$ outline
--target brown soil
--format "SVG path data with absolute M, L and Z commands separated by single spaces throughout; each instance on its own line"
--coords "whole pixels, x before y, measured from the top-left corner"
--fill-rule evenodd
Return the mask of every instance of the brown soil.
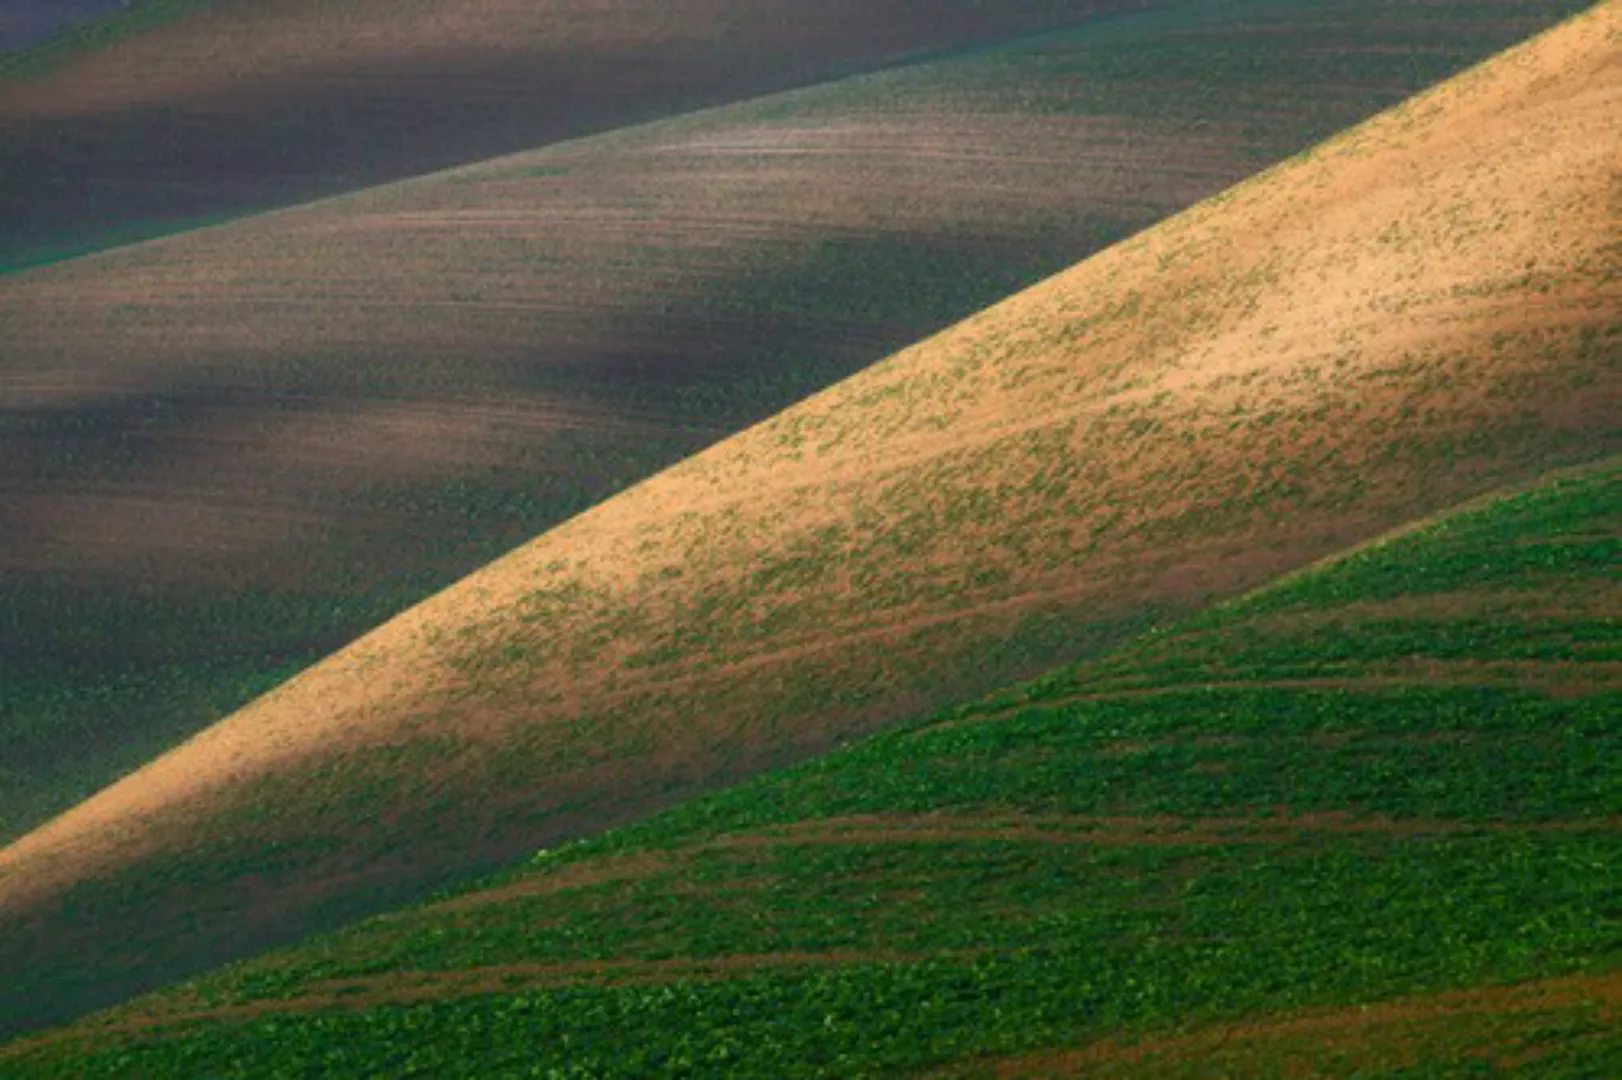
M 986 841 L 1053 844 L 1110 845 L 1293 843 L 1315 834 L 1372 834 L 1401 837 L 1465 831 L 1616 831 L 1622 827 L 1622 817 L 1522 824 L 1351 816 L 1336 812 L 1295 815 L 1286 810 L 1272 817 L 1201 818 L 1110 816 L 1023 816 L 1005 819 L 984 815 L 956 818 L 950 815 L 881 815 L 817 820 L 783 828 L 720 838 L 713 845 L 718 848 L 810 844 L 872 844 Z
M 986 950 L 965 949 L 919 954 L 879 951 L 788 952 L 644 961 L 610 960 L 555 964 L 500 965 L 443 972 L 421 971 L 392 972 L 386 975 L 310 983 L 298 997 L 260 1000 L 238 1005 L 204 1006 L 184 993 L 166 998 L 162 1010 L 145 1013 L 132 1009 L 62 1031 L 9 1043 L 0 1048 L 0 1058 L 25 1055 L 42 1047 L 63 1042 L 95 1042 L 112 1037 L 143 1035 L 160 1038 L 164 1032 L 204 1022 L 242 1022 L 270 1015 L 299 1014 L 332 1009 L 353 1010 L 487 994 L 508 994 L 573 986 L 640 986 L 736 978 L 767 970 L 847 966 L 863 964 L 898 964 L 973 958 Z
M 750 132 L 786 133 L 741 114 L 692 133 L 680 126 L 553 150 L 535 157 L 185 237 L 10 281 L 0 299 L 0 322 L 12 344 L 1 380 L 9 407 L 40 428 L 0 443 L 19 462 L 38 461 L 38 481 L 19 470 L 0 567 L 149 576 L 184 536 L 179 526 L 147 533 L 130 513 L 132 494 L 156 516 L 184 523 L 211 491 L 299 511 L 362 539 L 369 524 L 345 499 L 383 481 L 427 486 L 423 525 L 440 525 L 431 490 L 443 478 L 489 466 L 583 473 L 582 483 L 600 483 L 557 435 L 584 434 L 643 469 L 632 448 L 659 437 L 692 451 L 752 419 L 656 405 L 712 367 L 739 377 L 756 354 L 790 342 L 838 375 L 934 329 L 932 318 L 809 317 L 746 301 L 730 319 L 704 315 L 779 265 L 792 291 L 796 264 L 819 244 L 857 240 L 961 248 L 960 232 L 979 234 L 994 251 L 1084 252 L 1088 237 L 1032 221 L 1081 204 L 1108 215 L 1113 174 L 1096 162 L 1095 127 L 1063 129 L 1008 113 L 958 119 L 928 108 L 857 123 L 814 114 L 786 131 L 807 139 L 797 154 L 761 154 Z M 199 534 L 169 572 L 181 580 L 246 574 L 270 587 L 307 586 L 310 530 L 298 536 Z M 106 466 L 81 432 L 124 425 L 123 440 L 158 451 L 135 474 Z M 1167 211 L 1244 174 L 1244 156 L 1235 152 L 1156 198 Z M 908 153 L 916 142 L 937 139 L 957 145 L 961 157 L 920 178 Z M 1147 130 L 1132 172 L 1178 155 L 1174 132 Z M 184 426 L 155 431 L 118 413 L 136 403 L 182 414 Z M 445 372 L 446 387 L 399 386 L 401 358 Z M 64 482 L 49 466 L 65 443 L 97 466 Z M 274 384 L 314 379 L 318 390 L 301 399 Z M 301 352 L 325 358 L 319 375 L 295 369 Z M 175 386 L 202 385 L 177 404 Z
M 412 912 L 406 917 L 415 918 L 425 914 L 450 914 L 503 903 L 516 899 L 543 896 L 610 883 L 635 880 L 670 869 L 673 864 L 667 856 L 657 853 L 635 853 L 628 856 L 609 857 L 569 866 L 557 871 L 492 888 L 476 891 Z
M 961 719 L 945 721 L 916 730 L 915 738 L 968 725 L 1005 719 L 1032 708 L 1051 709 L 1089 702 L 1174 696 L 1196 690 L 1240 690 L 1249 689 L 1378 691 L 1417 687 L 1496 687 L 1545 693 L 1553 697 L 1578 697 L 1609 692 L 1622 685 L 1622 664 L 1608 662 L 1512 661 L 1498 662 L 1424 661 L 1382 665 L 1379 673 L 1345 677 L 1242 679 L 1212 678 L 1170 685 L 1109 687 L 1043 698 L 1040 702 L 1009 705 Z M 1130 744 L 1121 744 L 1117 752 L 1126 752 Z
M 1506 986 L 1457 991 L 1335 1010 L 1317 1010 L 1288 1017 L 1209 1027 L 1188 1034 L 1129 1043 L 1108 1040 L 1074 1050 L 1038 1054 L 940 1071 L 940 1076 L 993 1075 L 1000 1078 L 1043 1077 L 1193 1075 L 1186 1070 L 1203 1065 L 1199 1075 L 1244 1075 L 1247 1060 L 1253 1070 L 1268 1051 L 1291 1045 L 1298 1051 L 1340 1052 L 1343 1070 L 1355 1071 L 1358 1059 L 1372 1048 L 1394 1049 L 1406 1044 L 1420 1044 L 1468 1017 L 1501 1017 L 1506 1022 L 1578 1007 L 1598 1007 L 1600 1020 L 1613 1022 L 1622 999 L 1622 974 L 1611 972 Z M 1503 1059 L 1498 1066 L 1516 1064 Z
M 1462 832 L 1613 832 L 1622 829 L 1622 817 L 1518 823 L 1354 816 L 1336 812 L 1297 814 L 1281 807 L 1273 816 L 1188 818 L 1167 816 L 889 814 L 826 818 L 730 835 L 668 852 L 639 852 L 566 866 L 392 916 L 408 920 L 459 914 L 508 902 L 670 874 L 697 853 L 814 845 L 850 845 L 996 842 L 1094 846 L 1294 844 L 1324 835 L 1370 834 L 1400 838 Z M 669 883 L 672 888 L 686 888 L 678 877 Z M 1139 752 L 1146 745 L 1133 745 L 1127 752 Z
M 949 48 L 1142 6 L 1147 0 L 1074 0 L 1056 5 L 1024 0 L 985 5 L 966 0 L 938 0 L 927 8 L 894 0 L 832 0 L 812 7 L 787 0 L 284 0 L 216 0 L 202 12 L 68 60 L 44 75 L 0 83 L 0 204 L 6 207 L 0 259 L 16 245 L 90 237 L 120 225 L 239 212 L 326 195 L 815 81 L 832 70 L 872 67 L 900 55 Z

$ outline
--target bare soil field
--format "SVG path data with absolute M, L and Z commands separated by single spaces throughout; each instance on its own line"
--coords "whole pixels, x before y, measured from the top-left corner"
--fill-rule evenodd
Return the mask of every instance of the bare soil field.
M 408 612 L 0 853 L 0 934 L 25 960 L 15 986 L 74 986 L 90 956 L 104 1001 L 558 841 L 578 837 L 775 764 L 803 758 L 906 715 L 1047 667 L 1475 494 L 1616 450 L 1617 367 L 1613 146 L 1590 135 L 1618 106 L 1618 8 L 1608 4 L 700 453 L 581 515 Z M 84 363 L 70 381 L 35 390 L 59 401 L 142 372 Z M 53 270 L 27 280 L 42 289 L 61 279 Z
M 937 1073 L 942 1078 L 993 1077 L 997 1078 L 1142 1077 L 1365 1075 L 1370 1071 L 1411 1068 L 1450 1043 L 1463 1044 L 1460 1065 L 1511 1071 L 1534 1068 L 1555 1047 L 1536 1048 L 1537 1032 L 1568 1014 L 1596 1013 L 1601 1024 L 1615 1024 L 1622 997 L 1622 974 L 1612 972 L 1479 990 L 1459 991 L 1239 1025 L 1217 1026 L 1178 1037 L 1124 1044 L 1112 1040 L 1079 1050 L 1033 1056 Z M 1521 1035 L 1530 1036 L 1531 1049 L 1511 1049 Z
M 932 0 L 837 0 L 811 5 L 784 0 L 404 0 L 146 0 L 114 18 L 0 61 L 0 267 L 129 235 L 288 204 L 879 66 L 902 56 L 970 46 L 1005 36 L 1150 6 L 1152 0 Z
M 829 384 L 1230 184 L 1544 24 L 1574 3 L 1410 5 L 1318 0 L 1305 6 L 1186 4 L 1030 37 L 1010 44 L 587 139 L 0 279 L 0 841 L 20 835 L 430 593 L 612 494 Z

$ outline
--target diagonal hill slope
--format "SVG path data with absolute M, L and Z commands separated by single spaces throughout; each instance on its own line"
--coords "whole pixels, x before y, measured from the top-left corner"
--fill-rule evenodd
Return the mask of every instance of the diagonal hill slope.
M 591 510 L 405 615 L 0 853 L 0 932 L 17 974 L 0 1003 L 14 1024 L 50 1018 L 321 925 L 555 840 L 579 836 L 961 695 L 1112 643 L 1155 615 L 1188 609 L 1479 491 L 1615 449 L 1614 231 L 1604 226 L 1613 150 L 1590 133 L 1617 103 L 1616 6 L 1607 5 L 777 416 Z
M 418 1070 L 446 1078 L 571 1067 L 581 1075 L 1275 1076 L 1364 1076 L 1399 1067 L 1427 1076 L 1514 1066 L 1547 1075 L 1599 1075 L 1618 1051 L 1619 959 L 1612 950 L 1622 789 L 1603 765 L 1619 751 L 1622 463 L 1616 461 L 1457 512 L 1321 565 L 1089 662 L 586 842 L 544 853 L 502 877 L 224 971 L 0 1051 L 8 1076 L 260 1075 L 267 1059 L 285 1076 Z
M 23 834 L 401 610 L 627 485 L 1446 76 L 1581 5 L 1571 2 L 1197 1 L 605 136 L 0 280 L 0 843 Z
M 0 60 L 0 268 L 194 222 L 323 196 L 873 67 L 901 56 L 974 45 L 1005 36 L 1153 5 L 1154 0 L 836 0 L 815 4 L 769 0 L 141 0 L 124 11 Z

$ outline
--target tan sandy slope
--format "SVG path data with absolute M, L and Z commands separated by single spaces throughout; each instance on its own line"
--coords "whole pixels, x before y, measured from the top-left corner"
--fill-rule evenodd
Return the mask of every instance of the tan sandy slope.
M 386 880 L 396 885 L 598 827 L 770 763 L 802 756 L 931 701 L 988 687 L 1110 639 L 1152 606 L 1173 611 L 1239 589 L 1397 523 L 1545 467 L 1615 451 L 1618 378 L 1618 147 L 1611 122 L 1622 107 L 1622 5 L 1609 4 L 878 366 L 588 512 L 421 606 L 0 853 L 0 916 L 40 914 L 70 884 L 99 882 L 184 850 L 234 866 L 270 841 L 322 839 L 321 880 L 283 864 L 280 875 L 198 889 L 177 881 L 143 909 L 143 929 L 157 936 L 198 912 L 240 912 L 257 932 L 294 925 L 320 898 Z M 75 942 L 80 960 L 113 941 L 114 919 Z M 400 843 L 414 858 L 390 863 L 380 852 Z

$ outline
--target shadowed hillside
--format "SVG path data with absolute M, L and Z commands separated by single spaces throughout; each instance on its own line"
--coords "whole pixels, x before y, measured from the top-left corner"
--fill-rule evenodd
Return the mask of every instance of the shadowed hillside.
M 789 0 L 247 0 L 142 0 L 125 11 L 0 60 L 0 267 L 60 256 L 61 252 L 348 190 L 877 66 L 901 56 L 977 44 L 1002 36 L 1081 21 L 1098 13 L 1148 6 L 1153 0 L 837 0 L 808 4 Z
M 0 15 L 0 52 L 19 49 L 57 32 L 61 32 L 79 23 L 115 12 L 130 0 L 10 0 Z
M 22 834 L 430 593 L 630 484 L 1492 52 L 1574 7 L 1572 3 L 1195 2 L 574 143 L 0 280 L 0 842 Z
M 0 942 L 15 962 L 0 1002 L 11 1024 L 42 1021 L 290 936 L 557 840 L 571 839 L 895 721 L 909 712 L 1098 650 L 1159 615 L 1190 609 L 1476 493 L 1616 449 L 1615 230 L 1606 226 L 1612 148 L 1590 134 L 1616 108 L 1618 8 L 1608 4 L 712 448 L 594 508 L 399 618 L 0 853 Z
M 1425 524 L 1084 664 L 591 841 L 540 854 L 519 871 L 125 1006 L 0 1054 L 18 1078 L 181 1074 L 206 1065 L 211 1077 L 262 1076 L 267 1054 L 281 1077 L 391 1073 L 492 1077 L 539 1067 L 570 1075 L 1097 1077 L 1468 1075 L 1512 1068 L 1542 1075 L 1599 1076 L 1621 1050 L 1613 911 L 1618 876 L 1616 746 L 1621 705 L 1622 470 L 1614 463 Z

